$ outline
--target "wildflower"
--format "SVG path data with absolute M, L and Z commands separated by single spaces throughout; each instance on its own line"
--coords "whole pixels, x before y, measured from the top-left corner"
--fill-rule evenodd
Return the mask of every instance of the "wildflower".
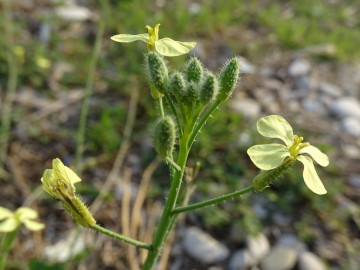
M 52 161 L 53 169 L 46 169 L 41 180 L 44 190 L 48 193 L 55 198 L 60 200 L 64 208 L 75 220 L 79 224 L 85 227 L 90 227 L 96 223 L 95 219 L 94 219 L 86 206 L 82 201 L 76 194 L 76 190 L 74 184 L 82 180 L 69 168 L 62 163 L 60 159 L 57 158 Z
M 41 180 L 44 190 L 52 196 L 57 199 L 64 200 L 66 196 L 73 196 L 76 190 L 74 184 L 82 180 L 69 168 L 62 163 L 60 159 L 56 158 L 52 162 L 53 169 L 46 169 Z
M 255 165 L 262 170 L 267 171 L 277 168 L 283 164 L 285 158 L 295 161 L 298 160 L 304 164 L 303 176 L 305 183 L 310 190 L 317 194 L 324 194 L 327 192 L 316 172 L 314 166 L 312 159 L 316 161 L 320 166 L 326 167 L 329 163 L 328 157 L 317 148 L 311 145 L 307 142 L 303 142 L 303 138 L 293 134 L 292 126 L 282 117 L 278 115 L 271 115 L 259 119 L 257 123 L 257 128 L 260 134 L 266 137 L 280 139 L 286 144 L 268 144 L 256 145 L 249 148 L 247 152 L 250 158 Z
M 196 46 L 196 42 L 184 42 L 176 41 L 172 39 L 166 37 L 159 40 L 158 36 L 159 28 L 160 24 L 156 24 L 154 28 L 147 25 L 146 28 L 148 33 L 139 34 L 135 35 L 127 34 L 119 34 L 111 37 L 111 39 L 117 42 L 127 43 L 137 41 L 142 41 L 148 44 L 148 50 L 153 50 L 158 52 L 159 54 L 170 57 L 182 55 L 187 53 Z
M 15 230 L 23 223 L 29 230 L 36 231 L 43 229 L 45 226 L 45 224 L 32 220 L 38 218 L 38 213 L 32 209 L 27 207 L 20 207 L 14 212 L 4 207 L 0 207 L 0 231 L 5 233 L 10 232 Z

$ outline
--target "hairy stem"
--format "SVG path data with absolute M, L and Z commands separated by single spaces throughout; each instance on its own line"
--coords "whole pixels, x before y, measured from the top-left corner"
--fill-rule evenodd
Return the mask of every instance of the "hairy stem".
M 208 200 L 201 202 L 185 206 L 175 208 L 172 212 L 172 215 L 175 215 L 184 212 L 201 208 L 220 203 L 227 200 L 232 199 L 245 194 L 253 191 L 253 187 L 252 185 L 250 186 L 245 188 L 241 190 L 237 191 L 224 195 Z
M 149 250 L 151 247 L 151 245 L 125 236 L 114 232 L 110 230 L 104 228 L 96 224 L 94 225 L 92 225 L 91 228 L 97 231 L 110 237 L 135 246 L 140 248 L 147 249 Z

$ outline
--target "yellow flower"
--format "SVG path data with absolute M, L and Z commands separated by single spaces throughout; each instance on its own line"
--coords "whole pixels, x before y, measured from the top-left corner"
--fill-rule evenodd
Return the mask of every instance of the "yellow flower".
M 142 41 L 148 44 L 148 50 L 156 50 L 159 54 L 170 57 L 182 55 L 187 53 L 196 46 L 196 42 L 184 42 L 176 41 L 172 39 L 166 37 L 159 40 L 158 33 L 160 24 L 156 24 L 154 28 L 147 25 L 146 28 L 148 33 L 139 34 L 135 35 L 129 34 L 119 34 L 111 37 L 111 39 L 117 42 L 127 43 L 137 41 Z
M 289 123 L 282 117 L 278 115 L 271 115 L 259 119 L 257 123 L 257 128 L 260 134 L 266 137 L 280 139 L 286 144 L 270 144 L 256 145 L 249 148 L 247 152 L 250 158 L 255 165 L 262 170 L 268 171 L 278 167 L 282 164 L 285 158 L 288 157 L 294 160 L 298 160 L 304 164 L 303 176 L 305 183 L 310 190 L 317 194 L 324 194 L 327 192 L 316 172 L 314 166 L 312 159 L 316 161 L 320 166 L 326 167 L 329 163 L 328 157 L 317 148 L 311 145 L 307 142 L 303 143 L 303 138 L 293 134 L 293 130 Z
M 79 224 L 85 227 L 90 227 L 96 223 L 95 219 L 94 219 L 86 206 L 82 201 L 76 194 L 76 190 L 74 184 L 82 180 L 69 168 L 62 163 L 59 158 L 53 160 L 52 164 L 53 168 L 45 170 L 42 178 L 41 179 L 44 190 L 48 193 L 55 198 L 60 200 L 64 208 L 75 220 Z
M 13 212 L 6 208 L 0 206 L 0 231 L 5 233 L 10 232 L 15 230 L 23 223 L 29 230 L 36 231 L 43 229 L 45 226 L 45 224 L 32 220 L 38 218 L 38 213 L 32 209 L 27 207 L 22 207 L 18 208 L 15 212 Z
M 53 169 L 46 169 L 41 180 L 44 190 L 52 196 L 61 200 L 65 200 L 64 195 L 69 196 L 74 196 L 76 190 L 74 184 L 82 180 L 69 168 L 62 163 L 60 159 L 56 158 L 58 159 L 54 159 L 52 163 Z

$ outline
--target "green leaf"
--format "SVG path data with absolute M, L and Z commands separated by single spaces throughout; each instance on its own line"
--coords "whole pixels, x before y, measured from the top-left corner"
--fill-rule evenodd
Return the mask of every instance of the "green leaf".
M 288 122 L 281 116 L 277 115 L 271 115 L 262 118 L 258 120 L 257 124 L 257 128 L 260 134 L 266 137 L 272 138 L 276 138 L 280 139 L 285 142 L 285 143 L 289 148 L 293 143 L 293 132 L 292 128 Z
M 301 149 L 300 154 L 307 154 L 311 156 L 318 164 L 324 167 L 328 166 L 329 165 L 329 161 L 328 157 L 317 148 L 313 146 L 309 145 L 311 146 L 303 147 L 305 148 Z
M 173 40 L 169 38 L 164 38 L 159 40 L 155 41 L 155 48 L 158 53 L 162 55 L 170 57 L 182 55 L 187 53 L 196 46 L 196 42 L 182 42 Z
M 149 37 L 147 33 L 143 33 L 145 34 L 130 35 L 132 34 L 119 34 L 111 37 L 112 40 L 118 42 L 127 43 L 137 41 L 142 41 L 146 43 L 148 43 L 149 39 Z
M 304 167 L 303 174 L 303 176 L 305 183 L 310 190 L 317 194 L 321 195 L 327 193 L 327 192 L 320 179 L 318 176 L 313 164 L 312 159 L 306 156 L 298 156 L 297 159 L 298 160 L 303 163 Z
M 259 168 L 263 170 L 270 170 L 275 168 L 281 165 L 286 156 L 290 156 L 288 149 L 284 145 L 280 144 L 265 144 L 261 145 L 257 145 L 250 147 L 247 151 L 248 154 L 253 163 Z

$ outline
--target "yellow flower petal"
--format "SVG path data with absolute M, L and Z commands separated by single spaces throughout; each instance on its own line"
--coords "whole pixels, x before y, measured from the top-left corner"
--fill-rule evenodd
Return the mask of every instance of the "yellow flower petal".
M 173 40 L 169 38 L 164 38 L 159 40 L 155 41 L 155 48 L 158 53 L 162 55 L 170 57 L 182 55 L 187 53 L 196 46 L 196 42 L 182 42 Z
M 77 176 L 75 172 L 74 172 L 69 168 L 62 163 L 60 159 L 56 158 L 58 159 L 54 159 L 52 164 L 53 166 L 53 172 L 55 177 L 61 179 L 67 183 L 72 185 L 73 184 L 81 181 L 81 179 Z
M 293 132 L 292 128 L 288 122 L 281 116 L 277 115 L 271 115 L 259 119 L 257 123 L 257 128 L 260 134 L 266 137 L 272 138 L 276 138 L 280 139 L 285 142 L 285 143 L 289 148 L 293 143 Z
M 305 183 L 310 190 L 317 194 L 321 195 L 327 193 L 327 192 L 316 172 L 311 158 L 306 156 L 302 156 L 300 155 L 296 158 L 304 164 L 303 176 Z
M 12 217 L 9 217 L 3 221 L 0 222 L 0 232 L 4 232 L 5 233 L 13 231 L 19 226 L 19 222 L 16 220 L 14 216 L 10 216 Z
M 21 207 L 16 210 L 15 214 L 21 222 L 25 221 L 23 220 L 34 219 L 38 217 L 38 213 L 34 210 L 30 208 L 26 207 Z
M 259 168 L 263 170 L 270 170 L 275 168 L 281 165 L 285 158 L 290 155 L 288 149 L 284 145 L 278 144 L 265 144 L 261 145 L 257 145 L 250 147 L 247 151 L 248 154 L 253 163 Z
M 146 43 L 148 43 L 149 39 L 149 37 L 147 33 L 144 33 L 142 34 L 133 35 L 129 34 L 120 34 L 112 36 L 111 39 L 114 41 L 124 43 L 128 43 L 136 41 L 142 41 Z
M 44 224 L 36 221 L 28 220 L 24 220 L 23 222 L 27 229 L 34 231 L 38 231 L 43 229 L 45 226 Z
M 13 215 L 13 212 L 10 210 L 4 207 L 1 207 L 0 205 L 0 220 L 7 218 Z
M 307 154 L 311 156 L 318 164 L 324 167 L 328 166 L 329 164 L 329 160 L 326 154 L 325 154 L 315 147 L 310 145 L 311 146 L 303 147 L 305 148 L 301 149 L 300 154 Z

